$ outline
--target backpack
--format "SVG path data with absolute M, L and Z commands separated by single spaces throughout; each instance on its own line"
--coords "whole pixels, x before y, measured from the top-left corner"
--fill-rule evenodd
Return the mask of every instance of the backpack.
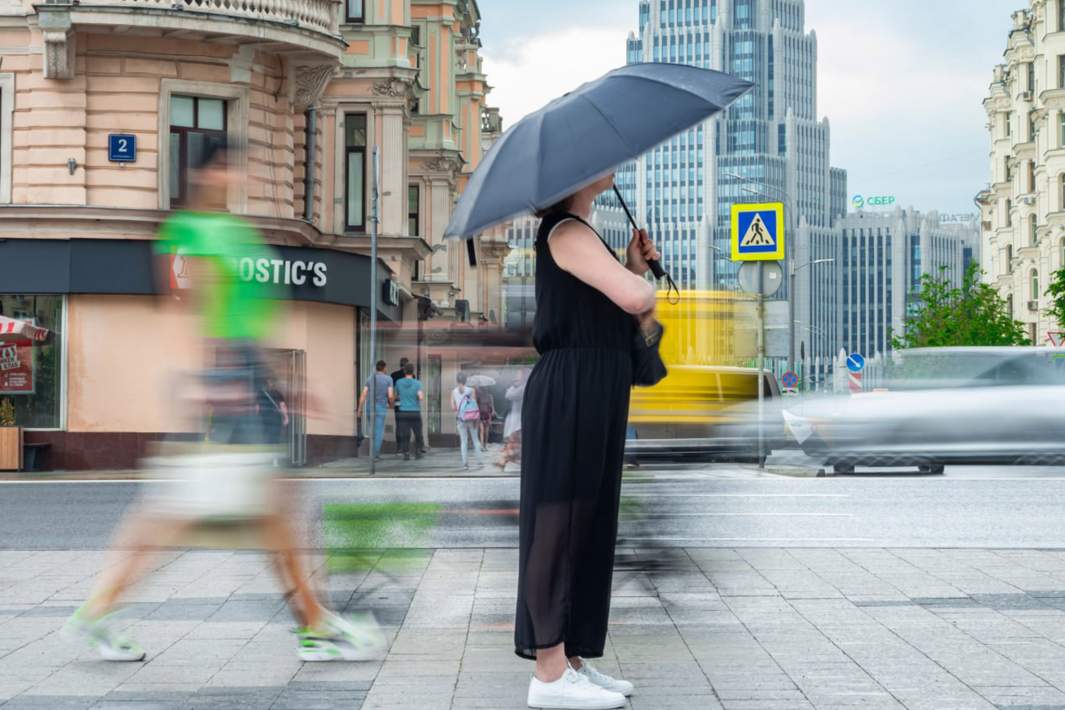
M 470 393 L 466 391 L 458 407 L 458 418 L 462 421 L 476 421 L 480 419 L 480 411 L 479 407 L 472 397 Z

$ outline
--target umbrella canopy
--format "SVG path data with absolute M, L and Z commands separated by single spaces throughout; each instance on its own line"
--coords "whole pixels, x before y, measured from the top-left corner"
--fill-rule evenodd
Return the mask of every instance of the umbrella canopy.
M 491 387 L 496 385 L 496 380 L 490 376 L 482 375 L 473 375 L 467 379 L 467 384 L 474 387 Z
M 26 321 L 0 316 L 0 342 L 14 340 L 30 340 L 36 342 L 42 342 L 46 340 L 50 332 L 48 329 L 36 326 Z
M 754 84 L 723 73 L 679 64 L 649 63 L 624 66 L 580 87 L 517 122 L 493 145 L 471 178 L 455 210 L 444 236 L 469 238 L 516 215 L 547 208 L 677 134 L 715 115 L 750 89 Z

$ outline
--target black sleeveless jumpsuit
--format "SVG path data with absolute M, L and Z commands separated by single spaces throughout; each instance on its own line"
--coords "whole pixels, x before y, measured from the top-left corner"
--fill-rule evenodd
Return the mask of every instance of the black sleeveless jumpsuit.
M 546 240 L 555 226 L 576 216 L 560 212 L 543 218 L 536 239 L 536 306 L 533 341 L 541 357 L 528 380 L 522 411 L 522 451 L 519 583 L 514 644 L 517 655 L 534 660 L 536 651 L 564 642 L 567 656 L 598 657 L 603 655 L 608 621 L 626 428 L 632 379 L 631 346 L 636 330 L 635 320 L 604 295 L 560 268 L 553 259 Z

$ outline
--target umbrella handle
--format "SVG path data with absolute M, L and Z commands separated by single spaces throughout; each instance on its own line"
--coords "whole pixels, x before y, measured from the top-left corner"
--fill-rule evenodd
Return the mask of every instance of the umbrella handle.
M 614 185 L 613 190 L 618 199 L 634 230 L 639 232 L 640 230 L 628 206 L 616 185 Z M 650 259 L 646 262 L 657 280 L 669 277 L 658 260 Z
M 658 260 L 651 259 L 646 262 L 657 280 L 666 279 L 668 284 L 668 292 L 671 303 L 679 302 L 679 291 L 670 275 L 664 269 Z M 614 185 L 613 190 L 619 201 L 633 228 L 639 233 L 640 229 L 635 220 L 628 206 L 616 185 Z M 676 293 L 676 302 L 672 297 L 672 293 Z

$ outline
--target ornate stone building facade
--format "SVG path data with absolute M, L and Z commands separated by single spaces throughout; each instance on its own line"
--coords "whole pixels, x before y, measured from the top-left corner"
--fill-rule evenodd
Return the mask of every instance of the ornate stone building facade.
M 981 213 L 984 276 L 1010 303 L 1014 318 L 1023 322 L 1035 345 L 1047 343 L 1049 332 L 1063 328 L 1045 312 L 1050 304 L 1045 292 L 1054 271 L 1065 267 L 1065 0 L 1031 0 L 1029 8 L 1014 11 L 1003 62 L 994 68 L 988 96 L 984 102 L 991 145 L 991 183 L 975 197 Z

